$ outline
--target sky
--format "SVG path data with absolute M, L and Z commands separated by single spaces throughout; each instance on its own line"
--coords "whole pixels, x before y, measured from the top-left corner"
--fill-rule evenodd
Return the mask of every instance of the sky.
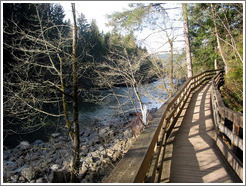
M 106 17 L 107 14 L 111 14 L 116 11 L 122 11 L 125 9 L 129 9 L 128 4 L 135 1 L 78 1 L 74 3 L 77 14 L 77 18 L 80 13 L 84 14 L 89 24 L 93 18 L 95 19 L 100 31 L 102 31 L 105 33 L 111 31 L 111 28 L 105 25 L 108 21 Z M 152 53 L 168 51 L 170 50 L 165 37 L 163 33 L 154 34 L 150 37 L 148 39 L 144 40 L 150 33 L 154 31 L 146 28 L 142 31 L 137 33 L 136 36 L 139 45 L 146 47 L 149 53 Z M 61 1 L 59 2 L 63 7 L 66 15 L 65 19 L 72 19 L 71 5 L 71 1 Z M 173 43 L 175 48 L 180 51 L 184 47 L 183 36 L 183 29 L 179 30 L 179 34 L 180 36 L 176 39 L 182 42 Z M 170 3 L 166 7 L 177 6 Z M 176 12 L 172 10 L 168 13 L 173 14 Z M 138 3 L 142 3 L 139 0 Z M 143 3 L 147 3 L 144 0 Z
M 78 1 L 80 2 L 75 2 L 75 8 L 78 16 L 81 13 L 83 13 L 90 24 L 92 19 L 95 19 L 100 31 L 104 31 L 104 33 L 111 30 L 107 27 L 105 25 L 107 22 L 106 14 L 110 14 L 114 12 L 115 11 L 121 11 L 125 8 L 127 8 L 129 3 L 132 3 L 129 1 Z M 66 15 L 65 19 L 72 18 L 71 7 L 71 2 L 65 1 L 60 1 L 59 3 L 63 6 Z

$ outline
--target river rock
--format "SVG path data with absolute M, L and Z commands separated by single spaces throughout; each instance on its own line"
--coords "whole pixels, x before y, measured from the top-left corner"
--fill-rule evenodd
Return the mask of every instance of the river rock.
M 91 133 L 88 138 L 89 142 L 89 145 L 92 146 L 93 144 L 98 142 L 99 140 L 99 138 L 97 132 L 93 132 L 95 133 Z
M 61 133 L 54 133 L 50 135 L 52 136 L 51 137 L 55 138 L 61 135 L 59 134 Z
M 31 167 L 27 168 L 23 168 L 21 172 L 21 176 L 22 176 L 28 180 L 29 182 L 35 178 L 35 170 Z
M 108 133 L 107 133 L 109 138 L 114 136 L 114 134 L 115 134 L 113 130 L 109 130 Z
M 47 181 L 43 178 L 38 178 L 36 181 L 36 183 L 46 183 Z
M 25 150 L 31 147 L 30 146 L 30 145 L 28 141 L 23 141 L 18 145 L 17 149 L 18 148 L 21 150 Z
M 102 151 L 104 151 L 104 147 L 102 145 L 98 145 L 100 146 L 97 146 L 97 150 Z
M 16 160 L 18 161 L 16 161 L 18 166 L 20 167 L 24 165 L 25 161 L 24 162 L 24 158 L 25 157 L 21 156 Z
M 18 180 L 20 176 L 21 175 L 13 175 L 10 177 L 12 181 L 13 182 L 15 183 L 19 181 Z
M 53 164 L 50 169 L 53 170 L 58 170 L 59 169 L 59 165 L 57 164 Z
M 16 162 L 10 161 L 4 161 L 3 166 L 4 167 L 8 170 L 12 170 L 16 169 L 18 165 L 17 164 Z
M 112 157 L 112 162 L 115 163 L 121 155 L 121 152 L 119 151 L 115 151 L 115 152 Z
M 86 175 L 85 180 L 86 183 L 93 183 L 94 182 L 93 178 L 95 173 L 93 172 L 89 173 L 91 174 Z
M 87 146 L 85 145 L 84 144 L 81 148 L 81 151 L 85 153 L 88 153 L 88 149 L 89 150 Z
M 83 175 L 87 173 L 86 172 L 88 171 L 88 169 L 85 165 L 84 163 L 79 171 L 79 174 Z
M 90 163 L 90 171 L 91 171 L 95 172 L 96 170 L 97 164 L 96 163 L 92 163 L 91 165 Z
M 16 174 L 20 174 L 23 168 L 28 168 L 28 165 L 25 165 L 21 167 L 14 170 L 15 175 Z
M 125 153 L 129 150 L 133 142 L 134 141 L 130 138 L 128 139 L 127 139 L 124 146 L 123 151 Z
M 70 173 L 67 180 L 67 170 L 69 170 L 71 166 L 70 156 L 72 143 L 70 139 L 65 145 L 63 144 L 66 138 L 59 133 L 53 133 L 50 142 L 42 142 L 41 140 L 37 140 L 30 145 L 28 142 L 24 141 L 19 144 L 16 149 L 4 149 L 4 164 L 10 173 L 4 172 L 4 178 L 6 178 L 7 182 L 30 182 L 37 178 L 36 183 L 58 182 L 69 182 Z M 92 126 L 83 128 L 80 134 L 81 144 L 81 157 L 80 161 L 82 165 L 79 171 L 81 180 L 83 182 L 100 182 L 107 172 L 108 175 L 112 167 L 112 163 L 116 163 L 130 147 L 134 139 L 131 128 L 127 128 L 120 120 L 114 122 L 115 125 L 107 125 L 109 126 L 100 125 Z M 12 176 L 14 175 L 18 175 L 18 179 Z M 92 171 L 97 174 L 91 175 Z M 47 179 L 44 178 L 47 174 Z M 35 167 L 35 172 L 33 167 Z
M 87 137 L 91 134 L 91 130 L 86 129 L 83 133 L 83 137 Z
M 33 144 L 35 145 L 39 145 L 43 143 L 43 141 L 41 140 L 36 140 L 36 142 L 35 140 Z
M 113 146 L 113 150 L 116 151 L 121 151 L 122 147 L 122 143 L 124 142 L 121 141 L 117 143 Z
M 98 133 L 100 138 L 105 138 L 107 134 L 107 130 L 104 128 L 100 130 L 99 133 Z
M 69 181 L 69 176 L 70 176 L 69 172 L 68 172 L 65 170 L 55 170 L 55 171 L 53 170 L 50 175 L 49 178 L 49 182 L 54 183 L 68 183 Z
M 113 156 L 114 152 L 112 149 L 107 149 L 107 156 L 111 158 Z
M 89 156 L 87 156 L 85 160 L 86 163 L 89 164 L 93 163 L 93 158 Z
M 128 129 L 123 132 L 124 138 L 131 138 L 133 134 L 132 133 L 131 129 L 128 128 Z
M 82 136 L 80 136 L 80 140 L 81 144 L 85 144 L 87 142 L 87 138 Z
M 95 151 L 90 153 L 93 158 L 97 158 L 100 157 L 100 152 L 99 151 Z
M 150 110 L 151 114 L 155 114 L 153 113 L 158 112 L 156 111 L 158 110 L 156 106 L 155 108 L 153 108 Z

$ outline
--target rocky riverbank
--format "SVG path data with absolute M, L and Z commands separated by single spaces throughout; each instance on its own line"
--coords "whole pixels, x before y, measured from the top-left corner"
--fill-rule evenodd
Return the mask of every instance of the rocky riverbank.
M 71 146 L 71 142 L 67 136 L 61 135 L 61 133 L 53 133 L 49 142 L 44 142 L 37 140 L 31 144 L 26 141 L 21 142 L 17 147 L 10 149 L 4 146 L 3 153 L 3 174 L 4 182 L 17 183 L 25 183 L 29 182 L 34 183 L 49 183 L 62 182 L 64 183 L 69 182 L 70 160 L 72 151 Z M 122 156 L 126 153 L 139 134 L 135 132 L 129 124 L 117 121 L 110 121 L 107 126 L 100 124 L 95 124 L 81 128 L 80 133 L 81 146 L 80 158 L 81 166 L 79 172 L 79 178 L 82 183 L 100 183 L 103 179 L 107 177 L 114 167 L 115 163 L 120 160 Z M 136 116 L 131 116 L 130 120 L 132 121 L 136 120 Z M 152 113 L 156 111 L 156 109 L 152 109 Z

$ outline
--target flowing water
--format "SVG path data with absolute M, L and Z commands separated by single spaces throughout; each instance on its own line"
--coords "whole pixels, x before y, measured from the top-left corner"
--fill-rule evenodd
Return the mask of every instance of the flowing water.
M 140 110 L 140 106 L 136 96 L 134 92 L 131 88 L 123 87 L 117 87 L 112 90 L 102 90 L 96 93 L 104 98 L 100 103 L 84 102 L 80 101 L 79 114 L 79 121 L 80 125 L 85 126 L 89 126 L 96 123 L 107 125 L 111 121 L 124 122 L 123 111 L 127 114 L 135 112 L 134 104 L 138 110 Z M 168 95 L 161 87 L 164 83 L 160 80 L 147 84 L 139 86 L 139 94 L 141 98 L 142 103 L 146 105 L 149 110 L 153 108 L 158 108 L 168 99 Z M 58 128 L 64 128 L 65 124 L 65 120 L 55 120 L 54 118 L 50 118 L 50 123 L 54 123 L 57 125 L 49 125 L 48 127 L 44 127 L 40 130 L 34 133 L 27 134 L 21 135 L 12 135 L 7 137 L 4 141 L 4 145 L 13 147 L 17 145 L 22 141 L 26 140 L 30 142 L 34 142 L 35 140 L 40 139 L 44 141 L 48 141 L 50 134 L 56 132 L 60 132 Z M 119 106 L 119 101 L 121 106 Z
M 122 87 L 117 87 L 112 90 L 105 90 L 100 92 L 100 96 L 105 98 L 98 104 L 86 102 L 82 102 L 81 104 L 79 116 L 80 123 L 84 124 L 91 123 L 98 121 L 104 122 L 105 126 L 108 120 L 113 120 L 123 116 L 123 112 L 127 114 L 130 113 L 135 112 L 135 107 L 140 111 L 140 105 L 135 93 L 132 88 Z M 159 108 L 168 98 L 167 94 L 161 86 L 164 84 L 159 80 L 148 84 L 142 85 L 139 88 L 139 92 L 142 103 L 146 105 L 149 110 L 153 108 Z

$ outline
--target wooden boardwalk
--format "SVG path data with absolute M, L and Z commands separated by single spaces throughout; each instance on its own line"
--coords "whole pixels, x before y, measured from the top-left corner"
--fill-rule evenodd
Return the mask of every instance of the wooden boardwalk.
M 210 101 L 210 89 L 211 83 L 207 83 L 201 87 L 193 94 L 191 94 L 190 100 L 188 105 L 186 105 L 174 129 L 174 131 L 168 141 L 168 144 L 166 148 L 165 158 L 161 182 L 178 183 L 230 183 L 241 182 L 237 176 L 232 170 L 217 147 L 215 142 L 216 138 L 212 116 Z M 168 171 L 170 167 L 170 172 Z
M 244 179 L 243 163 L 241 157 L 243 154 L 243 114 L 231 110 L 224 106 L 218 87 L 224 83 L 223 70 L 212 71 L 214 70 L 203 72 L 188 79 L 179 89 L 176 93 L 163 104 L 153 116 L 150 124 L 141 133 L 128 151 L 119 162 L 108 177 L 104 182 L 109 183 L 242 183 Z M 231 147 L 229 149 L 222 139 L 229 139 Z

